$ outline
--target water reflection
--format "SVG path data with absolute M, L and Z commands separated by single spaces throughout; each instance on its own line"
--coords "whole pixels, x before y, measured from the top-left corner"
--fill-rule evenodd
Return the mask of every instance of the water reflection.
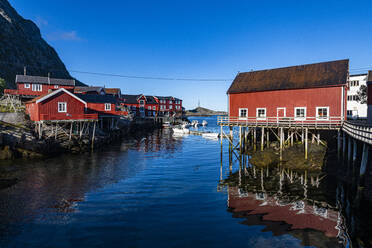
M 133 177 L 146 168 L 148 156 L 170 156 L 181 147 L 182 139 L 174 139 L 170 132 L 159 130 L 148 136 L 113 145 L 108 149 L 84 155 L 67 155 L 56 158 L 30 162 L 21 160 L 8 164 L 4 163 L 0 167 L 0 180 L 17 180 L 15 185 L 4 185 L 0 192 L 0 244 L 23 230 L 22 226 L 30 222 L 60 224 L 66 224 L 70 222 L 73 214 L 79 211 L 79 204 L 86 200 L 86 193 L 95 191 L 105 186 Z M 145 151 L 145 153 L 139 153 L 133 151 Z
M 346 238 L 342 219 L 339 212 L 336 207 L 335 197 L 330 189 L 335 188 L 335 185 L 330 185 L 324 180 L 325 174 L 318 172 L 297 171 L 286 169 L 279 165 L 277 167 L 257 168 L 253 166 L 241 168 L 236 172 L 230 175 L 220 183 L 228 188 L 228 210 L 232 212 L 234 218 L 243 218 L 242 224 L 252 226 L 264 226 L 261 232 L 272 232 L 274 236 L 289 235 L 301 240 L 301 244 L 305 246 L 324 247 L 341 247 L 346 244 L 347 238 Z

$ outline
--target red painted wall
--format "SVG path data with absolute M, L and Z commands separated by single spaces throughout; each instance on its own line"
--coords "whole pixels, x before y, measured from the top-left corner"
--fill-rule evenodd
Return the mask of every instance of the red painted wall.
M 347 98 L 346 93 L 346 87 L 340 87 L 317 88 L 305 89 L 283 90 L 258 92 L 246 93 L 229 94 L 229 116 L 234 117 L 239 117 L 239 108 L 248 108 L 248 117 L 256 117 L 256 108 L 266 108 L 266 117 L 277 117 L 277 108 L 284 107 L 286 108 L 286 117 L 294 117 L 294 107 L 306 107 L 306 113 L 307 117 L 316 117 L 316 107 L 329 107 L 329 115 L 332 117 L 337 117 L 341 116 L 342 91 L 344 91 L 344 100 L 345 102 L 343 112 L 346 117 L 346 102 Z
M 88 113 L 92 113 L 107 114 L 116 114 L 116 109 L 115 104 L 111 104 L 111 109 L 110 111 L 106 111 L 105 108 L 105 103 L 87 103 L 88 107 Z
M 78 116 L 80 120 L 85 113 L 85 107 L 84 103 L 69 95 L 63 92 L 62 92 L 42 102 L 37 104 L 36 102 L 30 103 L 26 103 L 26 109 L 30 116 L 30 119 L 34 121 L 38 121 L 42 119 L 53 120 L 76 119 Z M 67 113 L 58 113 L 58 102 L 67 102 Z
M 75 87 L 73 86 L 63 86 L 59 85 L 58 88 L 55 88 L 54 85 L 52 85 L 42 84 L 42 91 L 32 91 L 32 84 L 30 84 L 30 88 L 25 88 L 24 85 L 26 84 L 22 83 L 17 83 L 17 87 L 18 93 L 16 94 L 23 95 L 38 95 L 36 96 L 47 94 L 49 89 L 54 90 L 56 90 L 60 88 L 64 88 L 68 90 L 71 90 Z

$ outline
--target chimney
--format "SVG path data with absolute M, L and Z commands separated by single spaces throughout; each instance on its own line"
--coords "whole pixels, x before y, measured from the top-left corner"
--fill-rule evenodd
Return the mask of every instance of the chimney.
M 25 77 L 27 73 L 27 68 L 28 67 L 24 66 L 24 73 Z
M 50 86 L 50 72 L 48 72 L 48 83 Z

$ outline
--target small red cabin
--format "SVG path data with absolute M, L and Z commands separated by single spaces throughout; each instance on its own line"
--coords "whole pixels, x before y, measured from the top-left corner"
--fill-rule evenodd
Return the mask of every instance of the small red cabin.
M 25 98 L 32 98 L 46 94 L 52 90 L 56 90 L 62 88 L 70 90 L 74 89 L 75 85 L 75 80 L 71 79 L 61 79 L 45 77 L 36 76 L 20 75 L 16 75 L 16 82 L 17 88 L 16 90 L 10 89 L 5 89 L 4 92 L 6 94 L 16 95 L 21 96 Z
M 61 120 L 73 120 L 94 119 L 98 119 L 98 114 L 90 114 L 86 113 L 87 103 L 72 93 L 65 89 L 61 88 L 46 95 L 38 97 L 26 103 L 26 113 L 29 114 L 31 120 L 34 121 Z
M 336 119 L 340 121 L 345 119 L 346 114 L 347 84 L 348 76 L 349 60 L 335 61 L 282 68 L 248 72 L 238 74 L 234 80 L 228 91 L 229 117 L 235 117 L 239 120 L 247 120 L 266 121 L 270 119 L 289 119 L 303 121 L 315 120 L 316 121 Z

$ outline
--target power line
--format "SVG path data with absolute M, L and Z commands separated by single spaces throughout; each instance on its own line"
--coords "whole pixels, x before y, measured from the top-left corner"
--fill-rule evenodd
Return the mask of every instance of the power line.
M 79 73 L 84 74 L 97 75 L 102 76 L 119 77 L 123 78 L 142 79 L 158 80 L 177 81 L 197 81 L 214 82 L 218 81 L 223 82 L 231 81 L 234 79 L 217 79 L 197 78 L 184 78 L 160 77 L 141 76 L 129 75 L 113 74 L 107 73 L 91 72 L 72 70 L 68 70 L 71 72 Z
M 77 70 L 71 70 L 65 69 L 69 72 L 92 75 L 101 76 L 115 77 L 131 79 L 157 80 L 170 81 L 183 81 L 206 82 L 230 82 L 234 79 L 209 78 L 192 78 L 170 77 L 157 77 L 151 76 L 133 75 L 115 74 L 111 73 L 97 72 L 93 72 Z M 19 63 L 11 63 L 4 61 L 0 61 L 0 63 L 9 65 L 29 68 L 33 68 L 43 70 L 47 70 L 51 72 L 56 72 L 60 71 L 60 72 L 64 71 L 64 70 L 52 68 L 48 68 L 46 69 L 40 66 L 26 65 Z M 351 69 L 348 71 L 353 72 L 360 72 L 365 71 L 369 69 L 372 69 L 372 66 L 367 66 L 369 67 L 364 67 Z

